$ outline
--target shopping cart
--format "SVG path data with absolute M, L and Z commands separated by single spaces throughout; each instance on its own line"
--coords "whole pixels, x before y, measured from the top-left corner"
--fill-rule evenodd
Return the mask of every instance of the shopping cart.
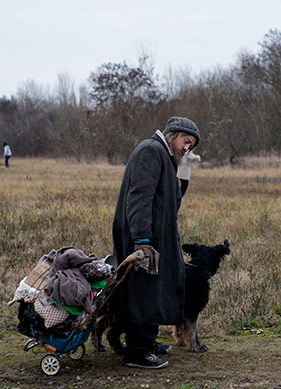
M 143 257 L 143 252 L 139 250 L 125 259 L 118 267 L 114 257 L 110 254 L 104 259 L 104 263 L 113 266 L 115 270 L 110 278 L 107 279 L 104 287 L 97 290 L 93 302 L 93 312 L 89 315 L 84 314 L 77 321 L 77 317 L 70 317 L 63 322 L 51 328 L 45 328 L 43 319 L 35 312 L 33 303 L 29 302 L 20 301 L 19 312 L 18 316 L 21 317 L 21 322 L 18 326 L 18 330 L 21 334 L 30 337 L 24 346 L 24 351 L 28 352 L 38 346 L 43 347 L 46 353 L 41 360 L 40 365 L 41 369 L 46 375 L 51 376 L 55 375 L 59 372 L 61 365 L 60 361 L 64 358 L 68 357 L 73 360 L 80 360 L 85 354 L 86 350 L 85 343 L 97 322 L 103 313 L 103 308 L 111 296 L 114 290 L 122 281 L 132 266 L 134 261 Z M 36 290 L 38 294 L 37 298 L 44 295 L 44 289 L 47 283 L 49 271 L 53 263 L 41 259 L 38 264 L 24 282 L 31 286 Z M 129 264 L 122 278 L 118 282 L 116 279 L 119 269 L 128 264 Z

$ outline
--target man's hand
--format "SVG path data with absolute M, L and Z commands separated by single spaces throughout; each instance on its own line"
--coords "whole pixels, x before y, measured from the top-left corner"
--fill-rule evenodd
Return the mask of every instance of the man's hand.
M 148 244 L 144 244 L 140 242 L 135 242 L 134 249 L 134 251 L 141 250 L 142 250 L 144 254 L 144 258 L 140 260 L 138 260 L 137 259 L 135 268 L 137 271 L 139 266 L 140 267 L 144 269 L 148 273 L 153 275 L 157 275 L 158 273 L 159 261 L 160 255 L 152 246 Z

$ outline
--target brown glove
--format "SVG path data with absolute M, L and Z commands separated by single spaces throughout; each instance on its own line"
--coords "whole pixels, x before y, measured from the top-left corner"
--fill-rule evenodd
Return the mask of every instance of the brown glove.
M 139 270 L 139 267 L 143 268 L 147 273 L 152 275 L 156 275 L 158 274 L 160 254 L 150 245 L 138 243 L 135 243 L 134 247 L 134 251 L 142 250 L 144 255 L 144 257 L 140 259 L 137 259 L 135 263 L 135 270 Z

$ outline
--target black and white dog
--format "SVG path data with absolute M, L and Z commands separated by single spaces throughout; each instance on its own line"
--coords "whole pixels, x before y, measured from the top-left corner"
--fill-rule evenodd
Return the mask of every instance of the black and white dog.
M 208 246 L 195 244 L 184 244 L 182 247 L 183 251 L 191 256 L 191 260 L 185 264 L 185 294 L 184 319 L 181 324 L 173 326 L 173 336 L 177 345 L 186 346 L 188 350 L 196 352 L 203 352 L 207 351 L 208 347 L 200 344 L 197 331 L 197 320 L 199 314 L 207 304 L 209 300 L 210 286 L 209 281 L 211 277 L 215 275 L 224 256 L 230 254 L 229 243 L 226 239 L 223 245 Z M 114 321 L 109 309 L 101 319 L 92 334 L 91 340 L 98 351 L 105 351 L 106 347 L 102 343 L 102 336 L 105 330 L 109 327 L 107 334 L 107 339 L 110 345 L 117 354 L 123 354 L 124 348 L 120 340 L 120 336 L 123 331 L 119 323 Z
M 229 243 L 226 239 L 223 245 L 209 246 L 194 244 L 184 244 L 182 247 L 184 252 L 191 256 L 191 260 L 185 264 L 185 294 L 184 317 L 184 322 L 173 327 L 173 336 L 177 345 L 186 346 L 188 350 L 196 352 L 205 352 L 209 348 L 203 344 L 201 345 L 198 338 L 197 327 L 197 321 L 199 313 L 202 311 L 209 301 L 210 286 L 209 281 L 211 277 L 215 275 L 224 256 L 230 254 Z

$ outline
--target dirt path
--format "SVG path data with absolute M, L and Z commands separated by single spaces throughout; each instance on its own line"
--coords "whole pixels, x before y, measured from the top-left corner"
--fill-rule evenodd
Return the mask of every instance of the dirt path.
M 0 342 L 0 387 L 4 389 L 17 389 L 48 387 L 63 389 L 86 388 L 175 388 L 181 389 L 198 388 L 281 388 L 281 334 L 267 333 L 232 336 L 217 339 L 211 338 L 205 340 L 210 350 L 203 354 L 188 353 L 183 347 L 174 346 L 168 357 L 170 363 L 166 369 L 148 370 L 130 368 L 122 366 L 122 358 L 116 355 L 110 350 L 104 353 L 96 353 L 89 341 L 85 344 L 87 351 L 83 359 L 75 362 L 67 358 L 61 360 L 61 368 L 58 374 L 52 378 L 43 374 L 40 368 L 40 360 L 46 354 L 41 346 L 24 353 L 23 346 L 27 339 L 15 333 L 10 333 L 2 338 Z M 165 341 L 172 343 L 172 339 L 166 337 Z

